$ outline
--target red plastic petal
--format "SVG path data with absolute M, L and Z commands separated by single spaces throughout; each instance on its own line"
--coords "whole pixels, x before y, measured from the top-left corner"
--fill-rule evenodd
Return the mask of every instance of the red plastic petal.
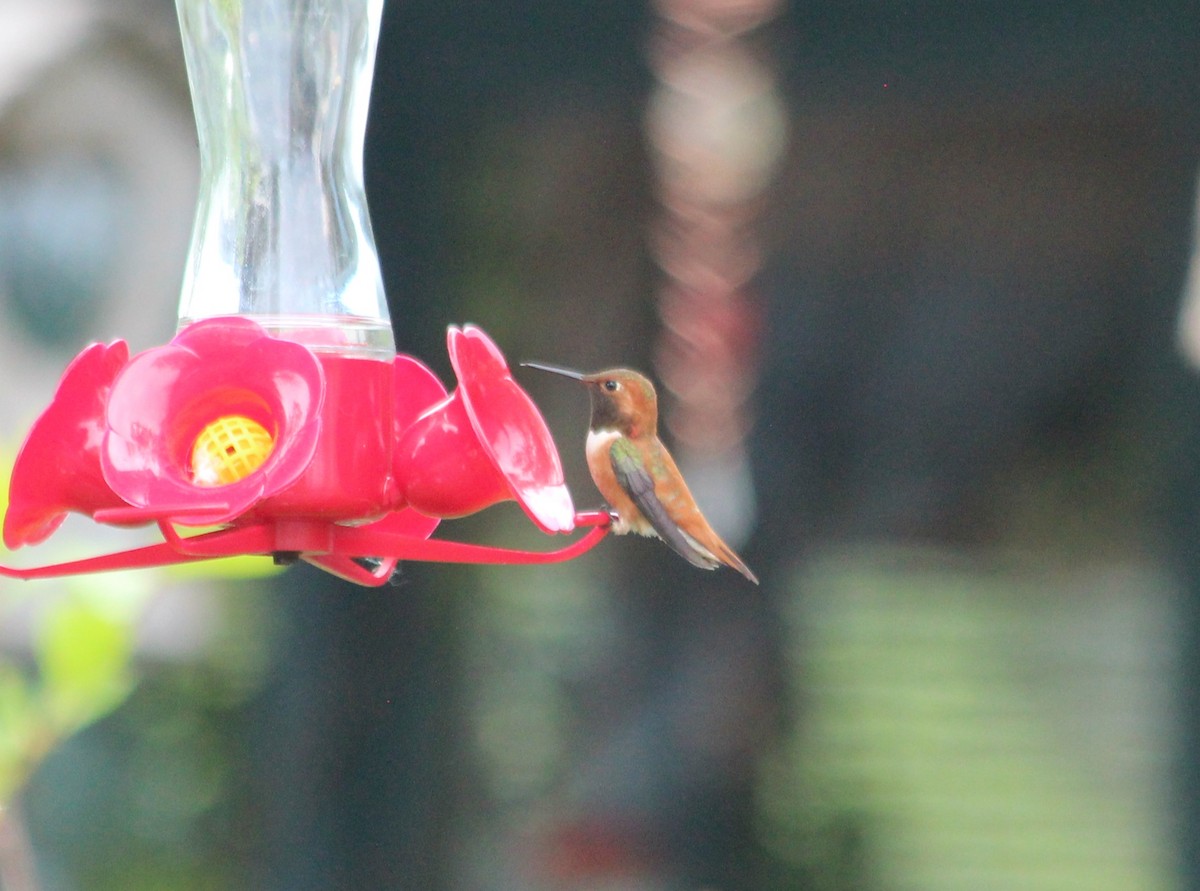
M 294 482 L 311 462 L 320 431 L 319 412 L 324 396 L 324 376 L 315 356 L 304 346 L 272 337 L 248 318 L 210 318 L 187 327 L 168 345 L 139 354 L 119 373 L 107 405 L 107 434 L 100 464 L 111 488 L 132 505 L 154 511 L 161 505 L 188 505 L 190 511 L 177 519 L 183 525 L 206 525 L 228 522 L 262 499 Z M 224 485 L 199 485 L 192 480 L 191 451 L 201 430 L 220 417 L 246 416 L 269 432 L 275 443 L 262 465 L 242 478 Z
M 51 403 L 33 425 L 19 453 L 13 470 L 3 531 L 4 542 L 10 549 L 43 541 L 60 526 L 69 510 L 92 516 L 96 511 L 126 504 L 106 483 L 101 472 L 100 448 L 104 433 L 104 408 L 115 378 L 130 356 L 127 344 L 119 339 L 110 344 L 94 343 L 81 352 L 66 369 Z
M 395 437 L 397 442 L 405 431 L 425 412 L 448 395 L 446 388 L 431 370 L 417 359 L 406 355 L 398 355 L 394 360 L 395 413 L 394 418 Z
M 566 532 L 574 528 L 574 508 L 566 486 L 560 457 L 551 435 L 534 402 L 514 380 L 501 351 L 480 328 L 467 324 L 462 330 L 451 326 L 448 332 L 448 348 L 468 416 L 482 446 L 505 478 L 514 497 L 534 522 L 546 532 Z

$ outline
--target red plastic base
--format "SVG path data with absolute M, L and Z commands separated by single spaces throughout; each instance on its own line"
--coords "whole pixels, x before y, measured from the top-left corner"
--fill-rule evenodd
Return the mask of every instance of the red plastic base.
M 611 529 L 611 518 L 605 510 L 576 513 L 574 525 L 592 527 L 588 533 L 562 549 L 546 552 L 531 552 L 427 538 L 401 531 L 403 521 L 399 513 L 367 526 L 347 526 L 316 520 L 277 520 L 227 528 L 184 538 L 166 521 L 158 522 L 165 541 L 144 547 L 70 562 L 30 568 L 0 567 L 0 576 L 26 580 L 63 577 L 98 572 L 158 567 L 246 555 L 259 555 L 280 560 L 301 559 L 335 575 L 365 586 L 385 585 L 400 560 L 454 563 L 508 565 L 557 563 L 572 559 L 593 548 Z
M 321 432 L 312 460 L 296 482 L 256 504 L 254 512 L 261 516 L 298 516 L 345 520 L 382 516 L 387 511 L 393 440 L 393 362 L 315 353 L 325 377 L 325 397 L 320 414 Z

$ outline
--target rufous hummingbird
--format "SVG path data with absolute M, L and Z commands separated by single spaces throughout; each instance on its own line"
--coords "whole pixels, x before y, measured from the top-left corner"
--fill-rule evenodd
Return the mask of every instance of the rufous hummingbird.
M 657 434 L 657 394 L 650 380 L 636 371 L 620 368 L 587 374 L 558 366 L 524 361 L 524 366 L 569 377 L 582 382 L 590 393 L 591 417 L 586 446 L 587 463 L 593 480 L 610 507 L 613 518 L 613 531 L 620 535 L 630 532 L 659 538 L 695 566 L 711 570 L 724 563 L 757 585 L 759 580 L 739 556 L 714 531 L 701 512 L 674 461 Z

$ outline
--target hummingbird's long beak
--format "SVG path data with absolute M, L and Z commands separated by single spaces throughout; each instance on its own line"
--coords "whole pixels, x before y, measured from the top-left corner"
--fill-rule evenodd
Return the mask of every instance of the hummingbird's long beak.
M 577 380 L 583 380 L 585 375 L 581 372 L 559 366 L 552 365 L 534 362 L 520 362 L 521 366 L 532 368 L 556 374 Z

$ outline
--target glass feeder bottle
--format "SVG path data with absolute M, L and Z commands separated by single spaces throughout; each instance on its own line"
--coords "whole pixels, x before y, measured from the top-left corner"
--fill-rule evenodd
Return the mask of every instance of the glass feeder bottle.
M 176 0 L 200 148 L 200 183 L 196 216 L 180 299 L 179 329 L 203 319 L 236 315 L 255 321 L 271 335 L 304 344 L 322 365 L 325 389 L 321 441 L 304 477 L 272 500 L 269 510 L 355 523 L 386 513 L 391 494 L 394 341 L 363 186 L 362 157 L 368 107 L 383 0 Z
M 180 328 L 200 319 L 235 314 L 251 318 L 275 335 L 302 342 L 316 350 L 378 358 L 394 356 L 394 342 L 363 188 L 362 149 L 383 0 L 176 0 L 198 133 L 201 169 L 197 211 L 179 307 Z

